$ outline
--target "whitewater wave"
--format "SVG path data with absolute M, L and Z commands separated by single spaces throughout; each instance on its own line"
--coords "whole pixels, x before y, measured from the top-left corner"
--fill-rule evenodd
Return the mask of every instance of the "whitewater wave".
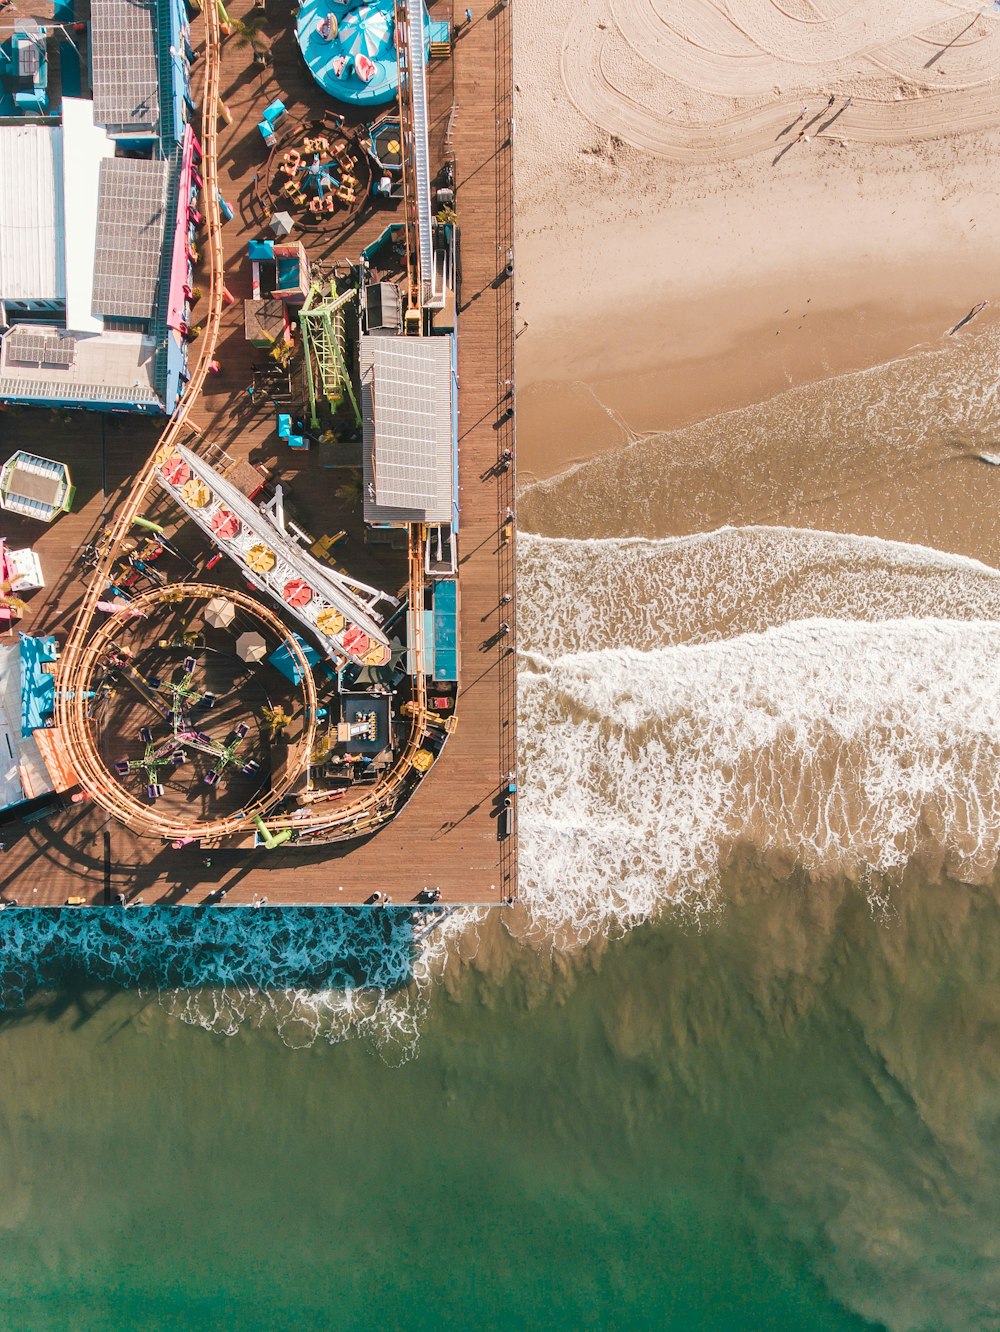
M 978 561 L 924 547 L 866 537 L 783 527 L 727 528 L 686 538 L 573 540 L 526 534 L 519 539 L 519 639 L 524 650 L 552 657 L 579 650 L 598 650 L 625 645 L 643 648 L 712 641 L 817 616 L 868 621 L 917 617 L 1000 620 L 1000 572 Z
M 854 878 L 897 871 L 917 857 L 957 878 L 977 883 L 993 872 L 1000 849 L 1000 700 L 996 687 L 1000 626 L 978 621 L 904 620 L 867 624 L 812 620 L 710 644 L 527 656 L 520 680 L 520 729 L 525 777 L 520 810 L 521 921 L 517 932 L 534 941 L 585 941 L 647 921 L 670 905 L 698 912 L 716 904 L 720 872 L 734 855 L 749 852 L 783 874 L 800 865 L 810 875 Z
M 521 643 L 519 678 L 521 905 L 506 919 L 516 939 L 564 950 L 623 931 L 674 907 L 696 914 L 718 905 L 720 877 L 733 857 L 750 855 L 773 873 L 855 878 L 890 874 L 914 860 L 974 882 L 991 873 L 1000 845 L 1000 704 L 996 689 L 1000 623 L 1000 572 L 969 559 L 893 542 L 781 528 L 752 528 L 685 538 L 575 541 L 528 536 L 520 543 Z M 0 998 L 7 1008 L 77 972 L 88 982 L 148 989 L 177 1018 L 220 1034 L 265 1025 L 293 1046 L 362 1037 L 393 1063 L 413 1056 L 435 981 L 479 948 L 474 912 L 456 913 L 417 948 L 411 911 L 132 909 L 99 912 L 3 912 L 0 919 L 5 961 Z

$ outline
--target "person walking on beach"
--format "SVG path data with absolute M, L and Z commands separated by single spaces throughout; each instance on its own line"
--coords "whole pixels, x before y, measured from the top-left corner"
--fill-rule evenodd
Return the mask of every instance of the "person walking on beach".
M 853 97 L 848 96 L 844 103 L 844 109 L 849 108 L 853 103 Z
M 807 115 L 809 110 L 808 105 L 803 105 L 799 115 L 798 119 L 801 120 Z

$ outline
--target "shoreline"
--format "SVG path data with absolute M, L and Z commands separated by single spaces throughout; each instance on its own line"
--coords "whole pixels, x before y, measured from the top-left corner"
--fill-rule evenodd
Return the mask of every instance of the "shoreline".
M 708 71 L 663 15 L 652 29 L 623 27 L 609 0 L 591 0 L 587 12 L 605 44 L 627 42 L 642 86 L 642 113 L 674 128 L 718 139 L 714 160 L 663 144 L 656 152 L 622 138 L 600 93 L 610 70 L 576 41 L 582 18 L 567 0 L 523 0 L 516 11 L 517 51 L 544 33 L 547 41 L 515 67 L 519 469 L 524 480 L 542 480 L 641 436 L 663 433 L 812 384 L 949 344 L 948 331 L 981 301 L 992 302 L 971 327 L 976 330 L 1000 317 L 992 222 L 992 168 L 998 132 L 979 123 L 990 111 L 1000 125 L 1000 82 L 982 80 L 976 124 L 958 114 L 963 77 L 978 78 L 976 63 L 992 48 L 979 41 L 949 55 L 949 84 L 932 83 L 919 63 L 889 80 L 877 54 L 852 30 L 843 39 L 861 44 L 808 69 L 759 52 L 742 31 L 730 31 L 731 54 L 719 48 Z M 741 49 L 761 63 L 754 106 L 769 108 L 785 125 L 738 159 L 725 149 L 730 116 L 750 113 Z M 794 131 L 800 107 L 822 108 L 835 88 L 839 106 L 856 95 L 829 130 L 799 142 Z M 954 94 L 956 115 L 935 137 L 900 137 L 908 116 L 932 105 L 945 110 Z M 1000 41 L 1000 25 L 985 25 L 983 41 Z M 594 89 L 596 101 L 580 103 L 580 88 Z M 915 15 L 913 41 L 927 21 Z
M 729 331 L 729 350 L 663 360 L 659 365 L 631 372 L 624 368 L 598 377 L 537 378 L 518 388 L 519 476 L 522 486 L 556 478 L 580 464 L 644 438 L 663 435 L 745 408 L 759 407 L 794 387 L 812 387 L 848 375 L 881 368 L 922 353 L 948 350 L 953 340 L 941 330 L 943 320 L 955 311 L 936 304 L 916 312 L 906 321 L 894 319 L 884 306 L 858 306 L 850 310 L 812 310 L 817 337 L 787 336 L 782 343 L 773 323 Z M 975 335 L 1000 322 L 1000 306 L 989 305 L 966 328 Z

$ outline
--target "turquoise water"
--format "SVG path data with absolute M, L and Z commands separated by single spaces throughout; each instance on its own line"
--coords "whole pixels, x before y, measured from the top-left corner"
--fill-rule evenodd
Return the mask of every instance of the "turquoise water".
M 1000 938 L 1000 907 L 994 890 L 899 884 L 881 918 L 857 889 L 818 889 L 794 877 L 779 885 L 741 872 L 728 911 L 699 925 L 663 922 L 575 957 L 552 961 L 518 944 L 492 921 L 483 930 L 475 962 L 449 968 L 443 983 L 412 987 L 406 1003 L 422 1007 L 419 1042 L 402 1064 L 369 1036 L 328 1045 L 320 1019 L 305 1050 L 284 1044 L 270 1006 L 250 998 L 235 1036 L 221 1037 L 193 1025 L 200 998 L 189 992 L 181 1021 L 169 998 L 90 988 L 79 978 L 8 1013 L 0 1033 L 6 1074 L 0 1135 L 0 1318 L 14 1327 L 557 1327 L 804 1328 L 997 1326 L 996 1251 L 1000 1173 L 1000 986 L 993 961 Z M 218 998 L 204 995 L 204 1022 L 217 1020 Z

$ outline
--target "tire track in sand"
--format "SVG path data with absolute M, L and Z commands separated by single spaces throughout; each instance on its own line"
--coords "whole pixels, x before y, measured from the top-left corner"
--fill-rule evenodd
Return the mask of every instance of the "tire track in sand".
M 787 89 L 788 75 L 797 71 L 758 50 L 756 56 L 749 36 L 746 56 L 714 51 L 669 27 L 644 0 L 580 0 L 575 19 L 565 34 L 560 55 L 560 73 L 568 97 L 583 117 L 603 130 L 650 154 L 685 162 L 733 160 L 780 149 L 780 132 L 788 126 L 791 107 L 799 96 L 815 96 L 816 85 Z M 1000 122 L 1000 84 L 985 92 L 979 57 L 973 82 L 951 82 L 947 89 L 905 98 L 857 96 L 848 112 L 831 122 L 829 138 L 862 143 L 901 143 L 987 129 Z M 640 60 L 640 49 L 657 52 L 656 71 L 697 91 L 736 98 L 744 95 L 741 78 L 765 58 L 770 59 L 774 85 L 783 80 L 783 100 L 731 114 L 704 125 L 683 122 L 673 106 L 652 103 L 645 85 L 633 95 L 616 74 L 609 41 L 616 37 L 629 42 Z M 939 0 L 922 0 L 908 34 L 888 22 L 878 33 L 892 47 L 952 14 L 956 21 L 969 14 Z M 912 84 L 914 76 L 880 61 L 866 36 L 862 52 L 841 46 L 837 62 L 856 68 L 859 58 L 869 66 L 872 76 Z M 702 1 L 699 8 L 716 12 L 697 28 L 701 39 L 711 40 L 722 11 Z M 842 35 L 871 36 L 871 10 L 868 25 L 845 26 Z M 836 81 L 836 70 L 811 69 L 820 83 Z M 640 48 L 635 46 L 636 33 L 648 34 L 649 41 Z M 1000 25 L 994 25 L 988 41 L 1000 43 Z M 693 7 L 687 11 L 686 25 L 690 33 Z M 814 35 L 815 24 L 802 24 Z

